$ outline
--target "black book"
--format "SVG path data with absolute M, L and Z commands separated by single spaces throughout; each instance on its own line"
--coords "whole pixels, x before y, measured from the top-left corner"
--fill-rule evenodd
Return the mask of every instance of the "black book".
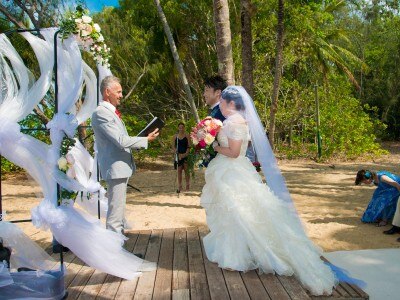
M 144 129 L 139 132 L 138 137 L 146 137 L 149 133 L 153 132 L 157 127 L 160 131 L 163 126 L 164 128 L 165 123 L 160 119 L 158 117 L 154 117 L 152 121 L 148 123 Z

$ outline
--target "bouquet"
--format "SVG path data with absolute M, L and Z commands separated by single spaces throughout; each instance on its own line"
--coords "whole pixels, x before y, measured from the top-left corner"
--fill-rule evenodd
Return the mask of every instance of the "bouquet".
M 189 169 L 192 174 L 194 174 L 194 166 L 202 167 L 206 163 L 210 160 L 211 157 L 215 156 L 215 151 L 213 147 L 216 137 L 222 126 L 222 122 L 219 120 L 208 116 L 194 127 L 193 126 L 190 136 L 192 141 L 193 147 L 189 150 L 188 163 Z

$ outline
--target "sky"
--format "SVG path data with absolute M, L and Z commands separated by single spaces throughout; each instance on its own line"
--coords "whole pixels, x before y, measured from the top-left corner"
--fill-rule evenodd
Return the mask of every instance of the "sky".
M 101 11 L 104 6 L 118 6 L 118 0 L 87 0 L 85 1 L 87 5 L 87 6 L 91 13 L 93 13 Z

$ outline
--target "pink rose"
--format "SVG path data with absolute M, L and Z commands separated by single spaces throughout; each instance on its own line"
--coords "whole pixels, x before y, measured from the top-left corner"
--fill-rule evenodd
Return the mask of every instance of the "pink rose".
M 216 136 L 217 132 L 215 129 L 211 129 L 209 132 L 209 134 L 211 134 L 214 138 Z
M 202 148 L 206 147 L 207 144 L 206 143 L 204 140 L 200 140 L 202 141 L 199 141 L 199 146 Z

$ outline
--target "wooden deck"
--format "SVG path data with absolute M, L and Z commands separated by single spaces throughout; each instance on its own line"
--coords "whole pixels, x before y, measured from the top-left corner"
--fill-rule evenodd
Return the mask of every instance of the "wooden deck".
M 156 271 L 143 273 L 141 277 L 131 281 L 124 280 L 95 270 L 87 266 L 71 252 L 65 254 L 64 258 L 67 269 L 65 283 L 68 290 L 68 299 L 197 299 L 201 300 L 206 299 L 303 299 L 369 299 L 368 295 L 357 287 L 342 283 L 336 288 L 331 296 L 317 297 L 310 296 L 294 277 L 277 276 L 269 274 L 260 275 L 253 271 L 244 273 L 222 270 L 215 264 L 208 261 L 204 254 L 201 237 L 207 233 L 207 229 L 199 228 L 183 228 L 179 229 L 172 229 L 139 231 L 128 234 L 129 240 L 126 248 L 135 253 L 141 253 L 147 260 L 159 263 Z

